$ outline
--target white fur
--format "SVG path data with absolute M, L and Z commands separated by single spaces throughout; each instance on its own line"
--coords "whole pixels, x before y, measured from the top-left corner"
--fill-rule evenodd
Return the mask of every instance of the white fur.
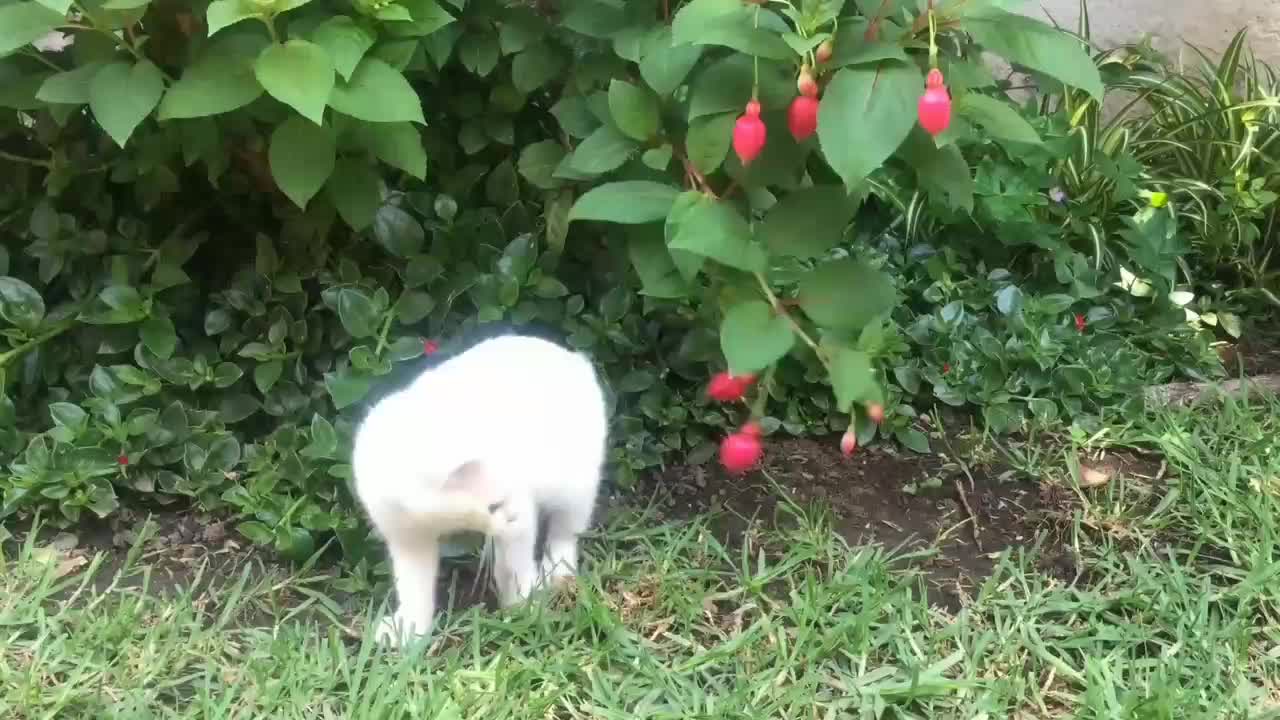
M 487 340 L 423 373 L 406 388 L 384 398 L 372 408 L 354 436 L 353 469 L 357 495 L 389 550 L 399 607 L 378 625 L 378 641 L 400 644 L 429 633 L 433 619 L 441 537 L 459 531 L 481 531 L 494 539 L 494 574 L 500 602 L 506 607 L 521 601 L 545 581 L 572 577 L 578 565 L 578 536 L 587 528 L 596 498 L 606 449 L 607 417 L 602 389 L 588 358 L 542 339 L 509 335 Z M 534 554 L 539 513 L 548 517 L 545 553 L 540 567 Z

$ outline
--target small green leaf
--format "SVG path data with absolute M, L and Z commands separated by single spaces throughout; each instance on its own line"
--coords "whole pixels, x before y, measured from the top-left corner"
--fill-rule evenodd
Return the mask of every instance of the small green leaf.
M 357 143 L 361 144 L 378 158 L 389 165 L 399 168 L 417 179 L 421 180 L 425 178 L 427 167 L 427 157 L 419 131 L 411 122 L 375 123 L 362 122 L 355 131 Z
M 267 545 L 273 541 L 274 536 L 270 528 L 260 521 L 252 520 L 239 523 L 237 526 L 237 531 L 251 542 L 257 545 Z
M 628 254 L 632 264 L 641 280 L 641 293 L 652 297 L 665 298 L 676 298 L 685 297 L 688 293 L 688 285 L 676 266 L 667 247 L 661 230 L 654 226 L 631 226 L 628 241 Z
M 254 35 L 232 34 L 212 41 L 183 72 L 182 76 L 171 86 L 160 104 L 158 116 L 160 120 L 192 118 L 223 114 L 247 105 L 262 95 L 264 91 L 255 74 L 253 59 L 260 53 L 265 41 Z
M 308 122 L 297 116 L 290 116 L 273 131 L 268 154 L 272 175 L 282 191 L 300 208 L 305 209 L 310 200 L 325 184 L 335 168 L 336 144 L 332 131 L 328 128 Z
M 673 149 L 671 145 L 665 144 L 657 148 L 653 148 L 645 151 L 642 156 L 642 162 L 648 167 L 655 170 L 660 171 L 666 170 L 670 165 L 673 155 Z
M 257 17 L 258 12 L 251 3 L 240 0 L 214 0 L 207 6 L 206 17 L 209 37 L 223 29 L 243 20 Z
M 609 84 L 608 101 L 611 116 L 618 129 L 635 140 L 646 141 L 655 135 L 659 127 L 659 108 L 657 98 L 652 93 L 626 82 L 615 79 Z
M 522 93 L 532 93 L 561 74 L 565 67 L 565 59 L 545 43 L 537 43 L 517 55 L 512 62 L 511 75 L 512 84 Z
M 796 55 L 780 37 L 781 20 L 771 12 L 739 0 L 692 0 L 681 7 L 672 22 L 672 40 L 674 44 L 720 45 L 731 48 L 745 54 L 775 60 L 791 60 Z M 766 21 L 762 28 L 760 20 L 763 16 Z
M 972 211 L 975 186 L 969 165 L 956 145 L 950 144 L 939 148 L 922 128 L 913 128 L 899 150 L 901 157 L 915 169 L 919 184 L 936 196 L 942 196 L 951 207 L 968 211 Z
M 896 301 L 895 290 L 888 277 L 882 272 L 854 259 L 843 259 L 822 264 L 801 279 L 799 287 L 799 301 L 802 309 L 814 322 L 823 327 L 854 331 L 859 330 L 874 318 L 890 310 Z
M 425 292 L 414 290 L 404 292 L 396 303 L 395 310 L 400 324 L 411 325 L 419 322 L 424 318 L 434 309 L 436 304 L 432 296 Z
M 760 372 L 775 363 L 791 350 L 795 341 L 794 333 L 788 320 L 776 312 L 764 301 L 752 300 L 735 305 L 726 313 L 720 329 L 721 347 L 729 366 L 730 372 L 735 375 Z
M 337 82 L 328 98 L 329 105 L 340 112 L 368 122 L 383 123 L 410 122 L 425 124 L 420 98 L 402 73 L 376 57 L 367 56 L 358 65 L 349 82 Z
M 314 413 L 310 427 L 310 444 L 299 453 L 305 457 L 322 458 L 330 458 L 337 452 L 337 436 L 332 424 L 325 418 L 318 413 Z
M 231 327 L 232 321 L 231 314 L 225 309 L 219 308 L 210 311 L 206 314 L 204 322 L 204 328 L 207 336 L 214 336 L 223 333 Z
M 487 77 L 496 66 L 500 56 L 500 51 L 495 34 L 483 32 L 469 32 L 460 40 L 459 59 L 465 68 L 479 77 Z
M 589 177 L 609 172 L 620 167 L 639 150 L 639 144 L 634 140 L 622 134 L 609 125 L 602 125 L 576 147 L 569 160 L 572 169 Z
M 364 26 L 357 24 L 350 16 L 336 15 L 327 19 L 312 30 L 310 36 L 311 41 L 325 50 L 332 61 L 334 68 L 343 79 L 349 81 L 353 72 L 364 55 L 374 44 L 376 36 Z
M 80 406 L 67 402 L 55 402 L 48 405 L 52 421 L 58 426 L 71 431 L 72 437 L 68 441 L 73 439 L 85 430 L 88 422 L 88 415 Z
M 963 117 L 980 126 L 995 137 L 1019 143 L 1042 145 L 1042 140 L 1035 130 L 1008 102 L 973 92 L 962 95 L 955 104 L 955 110 L 958 116 Z
M 352 337 L 357 338 L 373 337 L 377 332 L 379 321 L 377 310 L 373 302 L 363 291 L 353 288 L 344 288 L 339 291 L 338 298 L 338 310 L 340 320 L 343 326 Z
M 34 2 L 16 2 L 0 6 L 0 58 L 26 46 L 66 22 L 65 13 L 58 13 Z
M 292 39 L 282 44 L 270 44 L 258 57 L 254 64 L 255 75 L 258 81 L 271 96 L 294 109 L 317 126 L 322 124 L 324 109 L 332 93 L 336 94 L 333 63 L 323 48 L 306 40 Z
M 649 87 L 662 96 L 670 95 L 683 84 L 689 73 L 701 57 L 703 48 L 699 45 L 689 44 L 673 45 L 670 27 L 665 26 L 647 38 L 642 48 L 642 59 L 639 65 L 640 74 Z
M 136 128 L 158 105 L 165 90 L 164 78 L 160 70 L 150 61 L 144 60 L 132 65 L 121 62 L 113 63 L 102 67 L 90 83 L 90 97 L 89 104 L 95 118 L 117 145 L 123 147 Z
M 764 252 L 753 240 L 750 228 L 745 220 L 732 205 L 708 196 L 701 196 L 684 210 L 676 225 L 675 233 L 669 244 L 669 249 L 686 251 L 746 272 L 763 272 L 767 259 Z
M 214 368 L 213 375 L 213 381 L 216 388 L 223 389 L 229 387 L 239 380 L 243 376 L 243 372 L 240 367 L 233 363 L 229 362 L 224 362 L 219 364 Z
M 146 348 L 162 359 L 169 359 L 175 350 L 177 341 L 176 331 L 173 323 L 167 314 L 155 312 L 140 326 L 140 337 Z
M 343 219 L 353 230 L 360 231 L 371 225 L 381 204 L 381 178 L 364 159 L 345 158 L 337 162 L 326 184 L 326 189 L 330 200 Z
M 218 418 L 224 423 L 231 424 L 240 422 L 258 412 L 261 408 L 261 403 L 254 397 L 246 393 L 232 393 L 223 395 L 219 402 Z
M 679 192 L 674 186 L 647 181 L 624 181 L 604 184 L 590 190 L 575 202 L 569 213 L 569 220 L 593 220 L 625 224 L 638 224 L 658 221 L 666 218 Z
M 848 196 L 843 187 L 836 185 L 824 185 L 796 190 L 787 194 L 769 210 L 758 229 L 759 236 L 773 254 L 789 256 L 804 259 L 820 256 L 839 244 L 846 229 L 856 213 L 857 203 Z
M 894 437 L 904 446 L 918 453 L 927 454 L 931 452 L 930 442 L 927 436 L 919 430 L 907 427 L 895 431 Z
M 255 367 L 253 375 L 254 384 L 263 395 L 266 395 L 276 383 L 282 375 L 284 367 L 283 361 L 279 360 L 271 360 L 259 364 Z
M 12 277 L 0 277 L 0 317 L 27 333 L 31 333 L 39 327 L 45 316 L 46 306 L 40 293 L 25 281 Z
M 326 389 L 330 395 L 336 409 L 341 410 L 362 400 L 368 393 L 372 385 L 370 378 L 352 375 L 345 373 L 326 373 L 324 377 Z
M 382 26 L 394 36 L 423 37 L 433 34 L 438 30 L 455 22 L 455 18 L 446 11 L 434 0 L 399 0 L 399 4 L 408 10 L 412 20 L 405 22 L 386 23 Z M 452 3 L 461 10 L 461 5 L 457 3 Z
M 527 146 L 522 150 L 518 163 L 518 171 L 528 182 L 541 189 L 554 189 L 564 184 L 553 176 L 555 170 L 563 160 L 565 153 L 564 148 L 557 142 L 553 140 L 544 140 Z
M 733 128 L 736 121 L 736 115 L 729 113 L 704 116 L 690 121 L 686 141 L 686 146 L 689 162 L 701 173 L 708 175 L 719 169 L 726 158 L 731 145 Z
M 422 225 L 407 212 L 395 205 L 387 204 L 379 208 L 374 218 L 374 235 L 379 244 L 389 252 L 398 257 L 407 258 L 419 253 L 425 241 L 425 233 Z

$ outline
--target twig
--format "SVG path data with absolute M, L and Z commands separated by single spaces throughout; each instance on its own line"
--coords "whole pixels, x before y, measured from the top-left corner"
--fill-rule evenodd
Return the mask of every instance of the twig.
M 958 477 L 952 476 L 953 484 L 961 504 L 970 519 L 973 538 L 978 552 L 984 552 L 980 535 L 981 529 L 977 514 L 968 499 L 968 495 Z M 955 450 L 947 435 L 940 416 L 935 410 L 933 414 L 943 443 L 947 448 L 949 457 L 957 463 L 969 481 L 971 491 L 976 492 L 976 480 L 967 464 Z

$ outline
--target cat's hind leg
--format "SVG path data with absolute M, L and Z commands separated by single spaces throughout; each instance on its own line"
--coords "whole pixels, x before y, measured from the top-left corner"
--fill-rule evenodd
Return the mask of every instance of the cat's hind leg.
M 497 515 L 503 517 L 504 523 L 493 535 L 494 559 L 492 571 L 500 604 L 505 607 L 515 605 L 529 596 L 538 584 L 538 567 L 535 558 L 537 530 L 537 508 L 531 497 L 524 494 L 510 496 Z
M 436 538 L 415 537 L 407 541 L 388 539 L 387 546 L 391 560 L 398 606 L 394 613 L 384 617 L 377 627 L 375 639 L 380 643 L 399 647 L 426 636 L 430 633 L 435 609 L 435 591 L 440 559 L 438 542 Z
M 579 560 L 579 536 L 586 531 L 590 524 L 594 503 L 584 499 L 579 501 L 549 508 L 545 548 L 540 570 L 541 576 L 548 582 L 554 585 L 562 584 L 572 578 L 577 572 Z

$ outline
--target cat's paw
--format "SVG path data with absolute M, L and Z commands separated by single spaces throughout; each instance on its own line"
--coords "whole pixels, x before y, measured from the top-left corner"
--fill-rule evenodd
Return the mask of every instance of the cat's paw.
M 515 509 L 513 504 L 504 500 L 489 506 L 487 534 L 494 537 L 501 538 L 518 527 L 521 519 L 520 515 Z
M 397 612 L 385 616 L 378 622 L 375 632 L 375 641 L 379 644 L 387 647 L 400 648 L 421 641 L 429 635 L 431 628 L 431 624 L 406 618 Z

